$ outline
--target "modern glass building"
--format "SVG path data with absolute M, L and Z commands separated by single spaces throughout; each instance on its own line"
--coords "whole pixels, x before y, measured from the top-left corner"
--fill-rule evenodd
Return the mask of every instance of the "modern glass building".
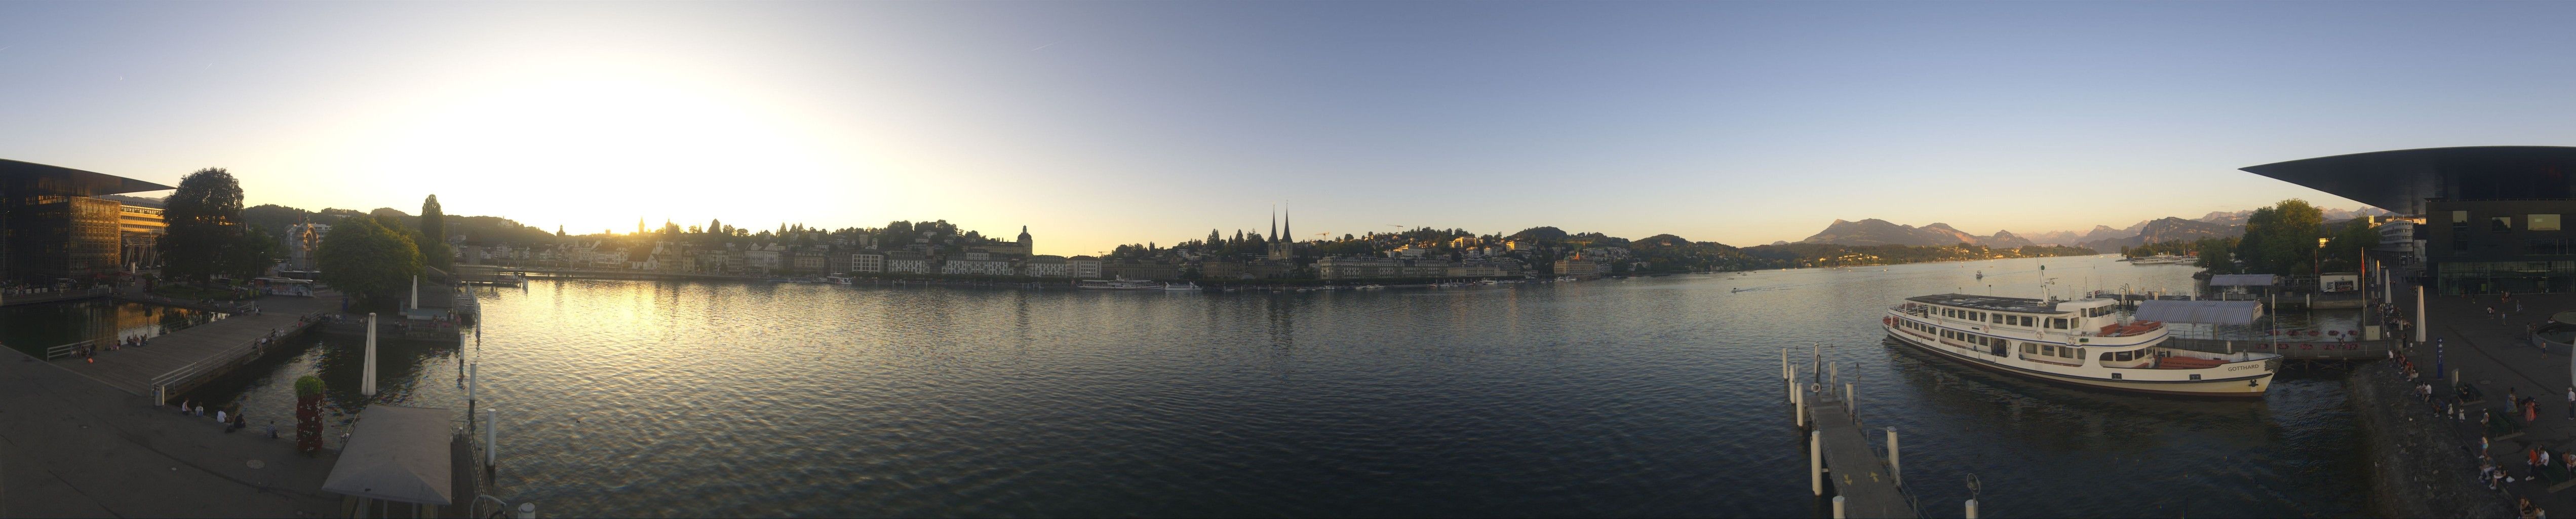
M 2301 185 L 2424 220 L 2412 230 L 2431 288 L 2442 294 L 2576 292 L 2576 236 L 2567 229 L 2565 219 L 2576 213 L 2576 147 L 2542 146 L 2488 146 L 2399 150 L 2324 157 L 2246 167 L 2244 171 Z
M 45 284 L 64 279 L 83 281 L 106 277 L 118 273 L 122 258 L 121 203 L 92 197 L 102 195 L 167 190 L 171 187 L 133 179 L 68 168 L 0 159 L 0 281 Z

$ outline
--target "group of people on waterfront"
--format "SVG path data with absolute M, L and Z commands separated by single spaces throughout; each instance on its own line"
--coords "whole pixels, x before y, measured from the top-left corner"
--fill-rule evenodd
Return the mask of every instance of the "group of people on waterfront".
M 229 434 L 249 427 L 249 421 L 245 414 L 241 413 L 237 405 L 213 409 L 211 417 L 207 408 L 201 404 L 196 404 L 191 401 L 183 401 L 177 408 L 178 412 L 185 416 L 200 418 L 210 417 L 225 427 L 222 432 Z M 264 430 L 266 436 L 273 439 L 280 437 L 274 420 L 270 420 Z

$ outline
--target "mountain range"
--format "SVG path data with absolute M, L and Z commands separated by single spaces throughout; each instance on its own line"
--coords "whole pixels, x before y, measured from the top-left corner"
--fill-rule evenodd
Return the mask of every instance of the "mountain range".
M 1897 224 L 1879 219 L 1866 219 L 1856 222 L 1837 219 L 1821 232 L 1805 239 L 1799 243 L 1850 245 L 1892 245 L 1939 246 L 1965 243 L 1997 248 L 2010 248 L 2034 244 L 2031 240 L 2017 236 L 2005 230 L 1989 236 L 1978 236 L 1954 228 L 1944 223 L 1935 223 L 1921 227 Z
M 2006 230 L 1998 230 L 1994 235 L 1980 236 L 1961 231 L 1941 222 L 1920 227 L 1898 224 L 1877 219 L 1866 219 L 1856 222 L 1837 219 L 1820 232 L 1798 243 L 1849 245 L 1914 245 L 1933 246 L 1966 243 L 1995 248 L 2005 248 L 2036 244 L 2080 246 L 2102 251 L 2113 251 L 2125 246 L 2134 246 L 2163 241 L 2242 236 L 2245 223 L 2254 210 L 2231 212 L 2215 211 L 2198 218 L 2169 217 L 2140 221 L 2120 229 L 2100 224 L 2084 231 L 2052 231 L 2020 236 Z M 2324 221 L 2333 222 L 2364 216 L 2387 215 L 2387 211 L 2365 207 L 2357 209 L 2323 209 Z

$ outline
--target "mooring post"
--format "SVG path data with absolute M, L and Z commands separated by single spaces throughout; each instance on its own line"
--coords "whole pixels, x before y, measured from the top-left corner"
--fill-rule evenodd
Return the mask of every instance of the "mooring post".
M 1978 503 L 1976 499 L 1970 499 L 1965 501 L 1965 519 L 1977 519 L 1978 515 Z
M 1793 421 L 1799 428 L 1803 429 L 1807 427 L 1806 420 L 1806 404 L 1803 397 L 1803 392 L 1793 393 Z
M 520 504 L 515 515 L 517 519 L 533 519 L 536 517 L 535 512 L 535 505 L 531 502 Z
M 1902 487 L 1901 454 L 1899 443 L 1898 429 L 1894 425 L 1886 428 L 1887 445 L 1889 456 L 1890 473 L 1896 485 Z
M 487 470 L 497 470 L 497 409 L 491 409 L 487 408 L 485 430 L 487 434 L 486 444 L 487 460 Z
M 1843 399 L 1847 414 L 1856 417 L 1856 396 L 1852 383 L 1844 383 L 1843 392 Z
M 479 362 L 468 365 L 469 393 L 468 397 L 469 404 L 477 402 L 479 393 Z
M 1821 450 L 1821 431 L 1811 432 L 1809 447 L 1810 453 L 1811 492 L 1816 496 L 1822 497 L 1824 488 L 1823 457 Z
M 1832 510 L 1832 517 L 1835 519 L 1846 519 L 1845 497 L 1839 495 L 1832 498 L 1831 502 Z

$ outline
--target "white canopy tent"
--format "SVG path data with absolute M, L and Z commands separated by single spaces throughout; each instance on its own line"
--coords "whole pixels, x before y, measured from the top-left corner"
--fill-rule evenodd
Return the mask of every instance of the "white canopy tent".
M 323 487 L 324 491 L 366 499 L 422 505 L 446 506 L 454 503 L 450 438 L 450 410 L 443 408 L 422 408 L 371 404 L 364 410 Z

